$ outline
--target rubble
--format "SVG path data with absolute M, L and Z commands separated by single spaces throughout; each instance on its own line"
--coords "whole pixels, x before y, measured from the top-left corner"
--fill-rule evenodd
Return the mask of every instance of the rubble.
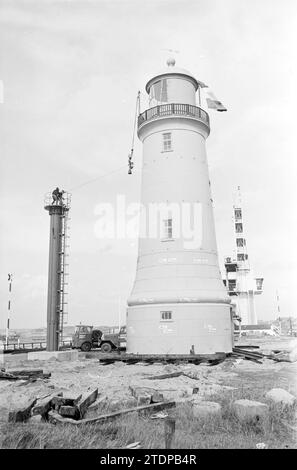
M 1 369 L 0 374 L 0 379 L 3 380 L 24 380 L 28 383 L 37 379 L 37 378 L 46 379 L 50 378 L 51 377 L 51 373 L 44 373 L 42 369 L 28 369 L 16 370 L 12 369 L 8 370 L 4 369 Z
M 265 396 L 275 403 L 279 403 L 283 405 L 288 405 L 290 406 L 294 404 L 296 400 L 296 397 L 295 397 L 291 394 L 285 390 L 280 388 L 274 388 L 267 392 Z
M 265 419 L 268 415 L 269 408 L 268 405 L 260 402 L 244 399 L 236 400 L 233 404 L 233 410 L 235 415 L 240 421 L 255 422 Z
M 151 395 L 147 394 L 143 394 L 145 395 L 139 395 L 137 399 L 137 406 L 148 405 L 151 403 Z
M 206 418 L 212 416 L 214 416 L 218 418 L 221 418 L 222 414 L 221 406 L 219 403 L 210 401 L 198 401 L 198 400 L 193 402 L 192 407 L 193 411 L 193 415 L 198 418 Z
M 102 422 L 110 421 L 127 414 L 134 413 L 148 412 L 161 410 L 171 408 L 176 406 L 176 404 L 173 400 L 168 402 L 157 403 L 140 406 L 135 407 L 114 412 L 101 415 L 94 418 L 88 419 L 84 419 L 76 420 L 69 418 L 64 418 L 58 413 L 54 410 L 49 411 L 49 422 L 53 424 L 71 424 L 75 425 L 96 424 Z
M 16 423 L 17 422 L 22 422 L 26 421 L 30 418 L 31 414 L 31 411 L 37 400 L 36 397 L 32 402 L 32 400 L 21 408 L 17 409 L 13 411 L 9 412 L 8 418 L 8 422 Z

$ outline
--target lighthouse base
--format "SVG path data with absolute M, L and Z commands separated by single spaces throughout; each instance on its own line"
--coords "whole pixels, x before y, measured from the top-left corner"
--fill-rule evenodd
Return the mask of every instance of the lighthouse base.
M 207 303 L 178 303 L 173 304 L 156 304 L 132 306 L 128 308 L 127 317 L 127 352 L 135 354 L 208 354 L 219 352 L 232 352 L 233 342 L 231 313 L 229 304 Z

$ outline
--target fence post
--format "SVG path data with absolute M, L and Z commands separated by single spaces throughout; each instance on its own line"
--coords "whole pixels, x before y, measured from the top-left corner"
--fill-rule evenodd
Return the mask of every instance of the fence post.
M 174 437 L 175 431 L 175 419 L 173 418 L 168 417 L 166 418 L 165 419 L 164 425 L 165 429 L 165 449 L 171 449 Z

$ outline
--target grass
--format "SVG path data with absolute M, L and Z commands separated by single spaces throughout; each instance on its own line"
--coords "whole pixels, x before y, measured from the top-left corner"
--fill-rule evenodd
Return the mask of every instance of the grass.
M 167 413 L 176 418 L 176 428 L 174 448 L 188 449 L 243 448 L 255 448 L 257 443 L 263 442 L 270 448 L 297 448 L 297 444 L 292 432 L 282 424 L 282 420 L 293 424 L 297 406 L 289 407 L 282 407 L 269 404 L 269 416 L 266 421 L 255 424 L 244 424 L 238 421 L 233 412 L 231 404 L 234 400 L 242 398 L 265 401 L 259 390 L 255 390 L 245 388 L 213 396 L 208 399 L 220 403 L 222 407 L 222 418 L 205 418 L 198 419 L 193 416 L 190 403 L 184 403 Z M 140 441 L 143 448 L 150 449 L 157 449 L 164 448 L 164 420 L 151 420 L 149 416 L 143 417 L 133 413 L 110 423 L 77 427 L 69 425 L 61 427 L 45 423 L 3 424 L 1 429 L 0 448 L 68 448 L 90 448 L 103 449 L 121 448 L 135 441 Z

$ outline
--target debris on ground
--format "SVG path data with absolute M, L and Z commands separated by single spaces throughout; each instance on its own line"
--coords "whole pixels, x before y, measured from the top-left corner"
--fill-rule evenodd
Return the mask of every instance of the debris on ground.
M 8 422 L 16 423 L 17 422 L 23 422 L 27 421 L 30 417 L 31 415 L 31 411 L 37 400 L 37 398 L 36 398 L 32 401 L 31 401 L 26 405 L 21 408 L 17 409 L 13 411 L 9 412 L 8 418 Z
M 151 417 L 149 418 L 154 419 L 164 419 L 169 416 L 168 415 L 168 414 L 164 412 L 161 412 L 151 415 Z
M 44 373 L 42 369 L 33 369 L 25 370 L 27 369 L 19 370 L 9 370 L 1 369 L 0 374 L 0 379 L 3 380 L 24 380 L 28 382 L 35 380 L 38 378 L 45 379 L 47 379 L 51 377 L 51 373 Z
M 184 372 L 179 371 L 181 372 L 174 372 L 160 375 L 152 376 L 147 377 L 148 380 L 159 380 L 171 378 L 178 377 L 184 374 L 182 373 Z
M 266 449 L 268 448 L 267 444 L 263 443 L 257 443 L 256 446 L 257 449 Z
M 126 449 L 141 449 L 141 445 L 140 444 L 142 443 L 138 442 L 134 442 L 124 447 Z
M 192 407 L 193 415 L 198 418 L 204 418 L 212 416 L 219 418 L 221 418 L 222 414 L 221 404 L 215 402 L 198 400 L 193 402 Z
M 235 416 L 241 421 L 248 422 L 258 422 L 265 419 L 268 416 L 269 408 L 267 404 L 255 401 L 244 399 L 234 401 L 233 405 L 232 405 Z
M 54 410 L 49 411 L 49 422 L 53 424 L 71 424 L 75 425 L 94 424 L 113 420 L 124 415 L 131 413 L 150 412 L 150 411 L 159 410 L 175 407 L 176 403 L 173 401 L 169 401 L 171 402 L 166 402 L 146 405 L 134 407 L 135 408 L 126 409 L 106 414 L 101 415 L 94 418 L 88 419 L 84 419 L 76 420 L 69 418 L 64 418 L 58 413 Z
M 279 403 L 283 405 L 287 405 L 289 406 L 293 405 L 296 401 L 296 398 L 291 394 L 285 390 L 280 388 L 274 388 L 267 392 L 265 396 L 275 403 Z

